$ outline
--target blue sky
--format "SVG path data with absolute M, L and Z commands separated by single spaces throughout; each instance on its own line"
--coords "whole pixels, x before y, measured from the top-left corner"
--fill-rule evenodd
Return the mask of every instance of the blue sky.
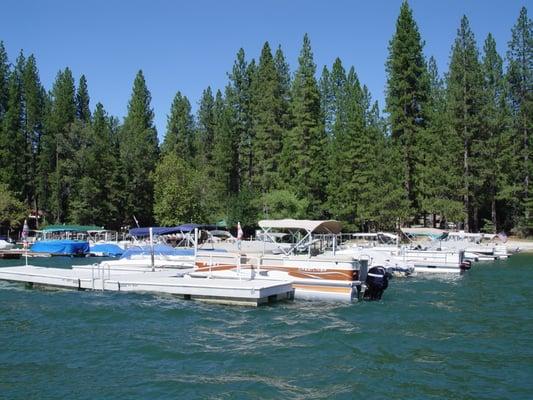
M 195 111 L 202 92 L 207 86 L 223 90 L 238 49 L 243 47 L 248 58 L 258 58 L 263 43 L 268 40 L 272 48 L 281 45 L 293 72 L 297 65 L 297 59 L 304 32 L 309 33 L 318 70 L 324 65 L 330 66 L 336 57 L 340 57 L 346 67 L 354 66 L 362 83 L 367 85 L 375 99 L 383 104 L 386 79 L 384 64 L 387 56 L 388 43 L 393 34 L 401 0 L 347 1 L 318 1 L 288 0 L 255 1 L 251 0 L 141 1 L 96 0 L 81 2 L 69 0 L 32 1 L 28 0 L 3 0 L 1 7 L 0 40 L 4 41 L 10 60 L 14 61 L 20 49 L 36 55 L 42 83 L 49 90 L 59 70 L 70 66 L 77 80 L 82 73 L 87 77 L 92 107 L 100 100 L 109 113 L 121 118 L 125 115 L 134 77 L 138 70 L 142 69 L 151 92 L 156 124 L 160 138 L 165 134 L 167 116 L 172 99 L 178 90 L 189 98 Z M 425 54 L 435 56 L 441 72 L 447 70 L 451 48 L 462 14 L 468 16 L 480 48 L 489 31 L 494 35 L 500 54 L 504 54 L 521 7 L 526 6 L 531 17 L 533 1 L 500 0 L 449 0 L 445 1 L 411 0 L 410 4 L 425 44 Z

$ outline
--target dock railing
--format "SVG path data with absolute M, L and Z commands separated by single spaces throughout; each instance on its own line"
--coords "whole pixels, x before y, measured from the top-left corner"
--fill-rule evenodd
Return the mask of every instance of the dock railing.
M 107 263 L 96 263 L 91 265 L 91 272 L 92 290 L 95 290 L 95 282 L 97 279 L 101 279 L 101 289 L 103 292 L 105 288 L 105 284 L 106 278 L 105 280 L 106 265 L 107 267 L 107 280 L 110 280 L 110 273 L 111 269 L 109 264 Z M 95 274 L 96 271 L 96 276 Z

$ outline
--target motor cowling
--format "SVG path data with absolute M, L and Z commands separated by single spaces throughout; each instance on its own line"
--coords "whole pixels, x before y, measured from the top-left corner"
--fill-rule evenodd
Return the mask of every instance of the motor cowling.
M 366 281 L 367 289 L 365 293 L 365 298 L 372 300 L 380 300 L 384 291 L 388 288 L 388 282 L 391 277 L 390 273 L 382 266 L 376 266 L 368 269 L 367 277 Z

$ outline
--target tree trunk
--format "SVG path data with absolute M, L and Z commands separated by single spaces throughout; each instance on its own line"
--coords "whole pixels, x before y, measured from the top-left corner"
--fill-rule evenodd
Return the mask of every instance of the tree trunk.
M 524 132 L 523 131 L 524 137 L 523 136 L 524 144 L 524 168 L 525 172 L 524 183 L 524 198 L 527 203 L 529 192 L 529 181 L 528 150 L 528 139 L 527 122 L 524 114 L 523 128 Z M 529 219 L 529 210 L 526 204 L 525 211 L 525 218 L 527 222 Z
M 464 152 L 463 157 L 464 157 L 463 161 L 464 165 L 464 189 L 465 191 L 463 201 L 464 199 L 464 204 L 467 215 L 465 220 L 465 224 L 464 229 L 466 232 L 470 232 L 470 220 L 471 216 L 469 192 L 469 176 L 468 153 L 468 143 L 465 137 L 464 144 Z M 466 131 L 466 126 L 465 129 Z
M 495 197 L 493 194 L 491 205 L 491 216 L 494 232 L 495 234 L 497 231 L 497 220 L 496 201 Z

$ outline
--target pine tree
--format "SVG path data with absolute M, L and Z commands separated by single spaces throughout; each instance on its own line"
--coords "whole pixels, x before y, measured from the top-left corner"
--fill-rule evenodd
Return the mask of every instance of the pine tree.
M 252 173 L 252 182 L 256 191 L 266 193 L 280 186 L 279 170 L 280 154 L 282 146 L 283 129 L 284 99 L 282 95 L 282 86 L 281 77 L 278 73 L 268 42 L 266 42 L 263 47 L 252 86 L 252 105 L 254 140 L 252 146 L 253 156 Z
M 332 106 L 334 121 L 331 138 L 332 142 L 329 169 L 328 198 L 329 210 L 333 217 L 347 222 L 352 231 L 356 228 L 360 219 L 361 191 L 366 190 L 364 174 L 370 172 L 371 165 L 364 165 L 366 159 L 365 155 L 369 150 L 365 145 L 365 128 L 362 90 L 355 71 L 352 67 L 347 77 L 340 61 L 338 58 L 333 65 L 331 76 Z
M 239 189 L 238 182 L 238 176 L 239 172 L 238 165 L 238 146 L 239 138 L 235 134 L 232 123 L 233 113 L 220 91 L 217 91 L 215 98 L 214 109 L 215 131 L 213 150 L 213 163 L 216 167 L 214 171 L 214 180 L 217 184 L 218 195 L 219 199 L 225 199 L 230 195 L 237 193 Z
M 233 124 L 234 135 L 239 138 L 238 153 L 239 151 L 239 188 L 249 188 L 251 181 L 251 164 L 253 155 L 251 150 L 252 140 L 251 136 L 252 128 L 251 105 L 251 85 L 253 73 L 255 65 L 252 61 L 250 64 L 246 63 L 244 50 L 241 48 L 238 52 L 233 66 L 232 71 L 229 75 L 230 82 L 226 90 L 226 98 L 229 106 L 232 110 L 233 116 Z
M 131 96 L 128 106 L 128 112 L 121 129 L 120 148 L 121 173 L 123 174 L 125 199 L 122 206 L 123 214 L 122 219 L 125 223 L 134 224 L 134 216 L 142 226 L 152 224 L 153 198 L 153 185 L 150 176 L 156 165 L 159 153 L 157 134 L 153 121 L 154 115 L 151 105 L 151 95 L 147 87 L 142 71 L 139 71 L 135 78 Z
M 334 113 L 331 108 L 332 102 L 332 94 L 330 82 L 330 73 L 327 66 L 323 66 L 322 73 L 319 82 L 319 87 L 321 102 L 321 113 L 324 119 L 323 121 L 326 134 L 331 137 L 334 118 Z
M 482 113 L 482 137 L 475 144 L 480 167 L 480 177 L 482 181 L 484 197 L 478 196 L 478 201 L 487 200 L 489 208 L 491 225 L 495 230 L 499 227 L 498 210 L 498 202 L 505 200 L 511 200 L 515 197 L 512 185 L 512 179 L 509 173 L 510 166 L 516 165 L 514 158 L 518 152 L 511 140 L 509 127 L 510 115 L 507 103 L 507 93 L 503 71 L 503 61 L 496 49 L 496 43 L 493 37 L 489 32 L 484 45 L 484 53 L 482 62 L 484 103 Z
M 211 88 L 209 87 L 203 91 L 199 106 L 197 118 L 196 148 L 197 158 L 196 164 L 199 169 L 204 169 L 211 174 L 212 172 L 212 157 L 214 133 L 214 99 Z
M 182 159 L 191 162 L 194 157 L 194 120 L 191 111 L 191 106 L 188 99 L 179 92 L 176 93 L 172 104 L 170 114 L 167 119 L 167 131 L 161 149 L 163 155 L 173 152 L 177 154 Z
M 478 216 L 473 201 L 479 189 L 478 168 L 475 161 L 472 157 L 472 144 L 480 138 L 480 130 L 482 102 L 482 71 L 475 39 L 466 16 L 463 16 L 452 51 L 448 81 L 448 107 L 450 115 L 450 123 L 455 134 L 460 140 L 462 144 L 461 152 L 457 156 L 456 162 L 461 163 L 463 167 L 462 176 L 462 190 L 463 202 L 467 215 L 465 222 L 465 230 L 469 231 L 476 228 Z
M 24 134 L 26 143 L 25 156 L 25 184 L 23 192 L 23 196 L 27 205 L 35 210 L 39 209 L 38 203 L 36 178 L 38 173 L 38 168 L 37 163 L 41 147 L 40 143 L 44 128 L 45 107 L 46 95 L 45 91 L 41 84 L 35 58 L 32 54 L 26 61 L 22 77 L 23 82 L 24 114 Z
M 48 210 L 56 223 L 68 221 L 68 210 L 69 196 L 73 180 L 72 171 L 74 156 L 77 149 L 71 129 L 76 117 L 75 89 L 73 75 L 68 67 L 63 71 L 59 71 L 51 93 L 51 106 L 47 121 L 46 149 L 44 155 L 48 164 L 47 169 L 50 173 L 49 180 L 46 184 L 50 190 Z
M 76 98 L 77 118 L 81 121 L 85 123 L 89 123 L 91 118 L 91 114 L 89 105 L 90 99 L 87 86 L 87 81 L 85 75 L 81 75 L 78 87 L 76 94 Z
M 430 90 L 427 109 L 428 124 L 419 136 L 419 147 L 421 154 L 421 163 L 424 167 L 419 171 L 418 187 L 420 196 L 420 205 L 424 214 L 432 214 L 432 224 L 435 228 L 438 216 L 443 226 L 445 222 L 460 221 L 464 219 L 463 205 L 461 199 L 457 194 L 461 191 L 461 181 L 462 171 L 456 157 L 461 151 L 461 143 L 458 136 L 451 129 L 450 123 L 446 109 L 446 95 L 444 83 L 438 71 L 435 59 L 431 57 L 428 63 L 428 74 L 430 85 Z
M 301 198 L 310 198 L 309 217 L 320 217 L 325 213 L 322 208 L 325 198 L 326 172 L 326 137 L 323 124 L 323 117 L 321 113 L 321 103 L 320 94 L 315 76 L 316 66 L 314 62 L 309 38 L 307 33 L 304 37 L 302 49 L 299 58 L 299 66 L 295 74 L 291 90 L 291 102 L 290 107 L 294 125 L 287 136 L 283 147 L 282 158 L 283 177 L 286 185 L 294 188 L 297 196 Z
M 6 111 L 2 120 L 2 125 L 0 133 L 0 160 L 2 160 L 0 167 L 0 181 L 8 185 L 9 190 L 17 195 L 20 201 L 23 199 L 24 173 L 25 161 L 24 157 L 25 153 L 25 145 L 23 125 L 23 98 L 22 75 L 25 63 L 25 58 L 21 51 L 14 68 L 11 72 L 8 79 L 8 94 Z
M 387 110 L 390 116 L 391 134 L 396 144 L 400 146 L 404 165 L 404 186 L 408 197 L 414 207 L 418 208 L 417 174 L 420 167 L 418 141 L 421 131 L 427 125 L 426 108 L 429 89 L 426 66 L 423 54 L 423 45 L 417 25 L 413 18 L 411 10 L 406 0 L 402 4 L 396 26 L 396 31 L 389 44 L 389 56 L 386 64 L 388 76 L 386 98 Z
M 70 221 L 81 224 L 91 224 L 101 226 L 113 224 L 117 216 L 117 205 L 113 194 L 119 189 L 116 177 L 118 160 L 115 155 L 116 149 L 109 119 L 101 103 L 97 103 L 94 115 L 90 125 L 77 124 L 82 141 L 80 148 L 76 154 L 78 170 L 78 178 L 74 183 L 73 194 L 70 199 Z M 95 203 L 99 207 L 94 207 Z
M 514 132 L 515 140 L 521 142 L 520 156 L 522 160 L 520 168 L 519 183 L 522 187 L 521 193 L 522 211 L 524 218 L 523 225 L 533 232 L 533 205 L 531 201 L 530 186 L 531 176 L 533 172 L 531 142 L 533 124 L 533 24 L 527 13 L 527 9 L 523 7 L 516 23 L 512 30 L 512 36 L 509 42 L 507 55 L 508 65 L 507 78 L 510 88 L 510 95 L 514 124 Z
M 5 49 L 3 41 L 0 41 L 0 125 L 7 108 L 8 96 L 8 80 L 10 72 L 9 67 L 9 63 L 7 53 Z
M 285 136 L 287 131 L 291 128 L 291 117 L 289 112 L 290 92 L 291 83 L 290 72 L 290 68 L 285 58 L 281 46 L 278 46 L 274 56 L 274 60 L 279 82 L 281 108 L 277 111 L 280 113 L 278 117 Z

